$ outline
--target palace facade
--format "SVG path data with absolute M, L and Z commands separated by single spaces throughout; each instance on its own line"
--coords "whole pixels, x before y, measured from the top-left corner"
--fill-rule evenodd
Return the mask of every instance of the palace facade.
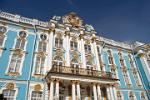
M 81 18 L 77 14 L 72 12 L 66 15 L 62 16 L 55 16 L 47 22 L 40 21 L 36 19 L 32 19 L 28 18 L 15 14 L 6 13 L 1 11 L 0 14 L 0 90 L 4 97 L 8 100 L 150 100 L 150 44 L 140 43 L 142 42 L 136 42 L 133 44 L 128 44 L 123 42 L 119 42 L 99 36 L 95 30 L 91 25 L 85 24 Z

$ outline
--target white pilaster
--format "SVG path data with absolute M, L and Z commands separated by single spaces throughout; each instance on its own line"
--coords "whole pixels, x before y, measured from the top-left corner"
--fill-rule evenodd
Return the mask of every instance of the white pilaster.
M 52 59 L 53 45 L 53 37 L 54 31 L 51 31 L 49 37 L 48 44 L 47 48 L 48 46 L 48 57 L 47 64 L 48 68 L 45 70 L 48 71 L 52 68 Z
M 54 80 L 51 80 L 50 87 L 50 93 L 49 100 L 53 100 L 54 92 Z
M 59 100 L 59 80 L 56 80 L 56 86 L 55 95 L 56 99 L 54 100 Z
M 97 93 L 98 99 L 99 100 L 103 99 L 102 98 L 101 95 L 102 97 L 101 92 L 100 85 L 98 83 L 97 88 L 98 95 Z
M 85 55 L 84 44 L 83 35 L 82 37 L 83 33 L 84 32 L 81 32 L 80 37 L 81 38 L 80 41 L 80 48 L 81 56 L 82 68 L 86 68 L 86 62 Z
M 75 83 L 76 82 L 72 81 L 72 100 L 76 100 L 76 96 L 75 89 Z
M 111 100 L 116 100 L 114 98 L 113 89 L 112 91 L 112 86 L 109 87 Z
M 66 34 L 65 39 L 65 43 L 64 41 L 65 47 L 64 47 L 66 51 L 66 66 L 70 66 L 70 45 L 69 34 L 71 33 L 67 32 L 66 32 L 65 36 Z
M 107 92 L 107 96 L 108 100 L 111 100 L 111 96 L 109 86 L 106 87 Z
M 117 94 L 116 89 L 113 85 L 112 90 L 114 93 L 114 99 L 117 100 Z
M 80 87 L 80 85 L 78 81 L 77 84 L 77 94 L 78 100 L 81 100 Z
M 94 100 L 97 100 L 97 92 L 95 83 L 93 83 L 93 88 Z
M 140 59 L 143 67 L 146 75 L 148 79 L 149 83 L 150 81 L 150 76 L 149 78 L 150 74 L 150 65 L 148 65 L 148 63 L 145 57 L 146 56 L 141 56 Z

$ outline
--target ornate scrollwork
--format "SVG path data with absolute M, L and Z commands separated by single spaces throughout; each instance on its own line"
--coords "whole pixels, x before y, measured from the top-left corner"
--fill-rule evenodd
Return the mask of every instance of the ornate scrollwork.
M 78 27 L 82 26 L 83 22 L 77 15 L 76 13 L 72 12 L 70 13 L 64 17 L 64 18 L 63 22 L 66 23 L 71 24 L 73 26 Z
M 13 90 L 15 86 L 14 83 L 7 83 L 6 86 L 7 89 L 12 90 Z
M 38 84 L 34 86 L 34 90 L 36 91 L 40 91 L 42 88 L 40 84 Z

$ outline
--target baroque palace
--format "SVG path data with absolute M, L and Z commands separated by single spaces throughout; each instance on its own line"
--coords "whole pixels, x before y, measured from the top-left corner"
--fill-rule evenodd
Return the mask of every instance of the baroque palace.
M 150 100 L 150 44 L 140 43 L 142 42 L 136 42 L 132 44 L 128 44 L 123 42 L 119 42 L 99 36 L 95 30 L 91 25 L 83 23 L 83 21 L 77 14 L 72 12 L 66 15 L 62 16 L 55 16 L 47 22 L 40 21 L 36 19 L 32 19 L 15 14 L 12 14 L 0 11 L 0 91 L 4 98 L 8 100 Z

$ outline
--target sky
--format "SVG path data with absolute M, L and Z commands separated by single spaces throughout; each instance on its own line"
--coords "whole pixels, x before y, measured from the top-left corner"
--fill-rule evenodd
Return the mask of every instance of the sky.
M 63 16 L 70 12 L 75 12 L 83 19 L 84 23 L 89 24 L 93 26 L 97 32 L 98 35 L 101 36 L 118 41 L 130 43 L 137 41 L 148 43 L 150 43 L 150 0 L 0 0 L 0 10 L 14 14 L 19 14 L 19 15 L 44 21 L 48 21 L 55 15 L 59 16 Z

